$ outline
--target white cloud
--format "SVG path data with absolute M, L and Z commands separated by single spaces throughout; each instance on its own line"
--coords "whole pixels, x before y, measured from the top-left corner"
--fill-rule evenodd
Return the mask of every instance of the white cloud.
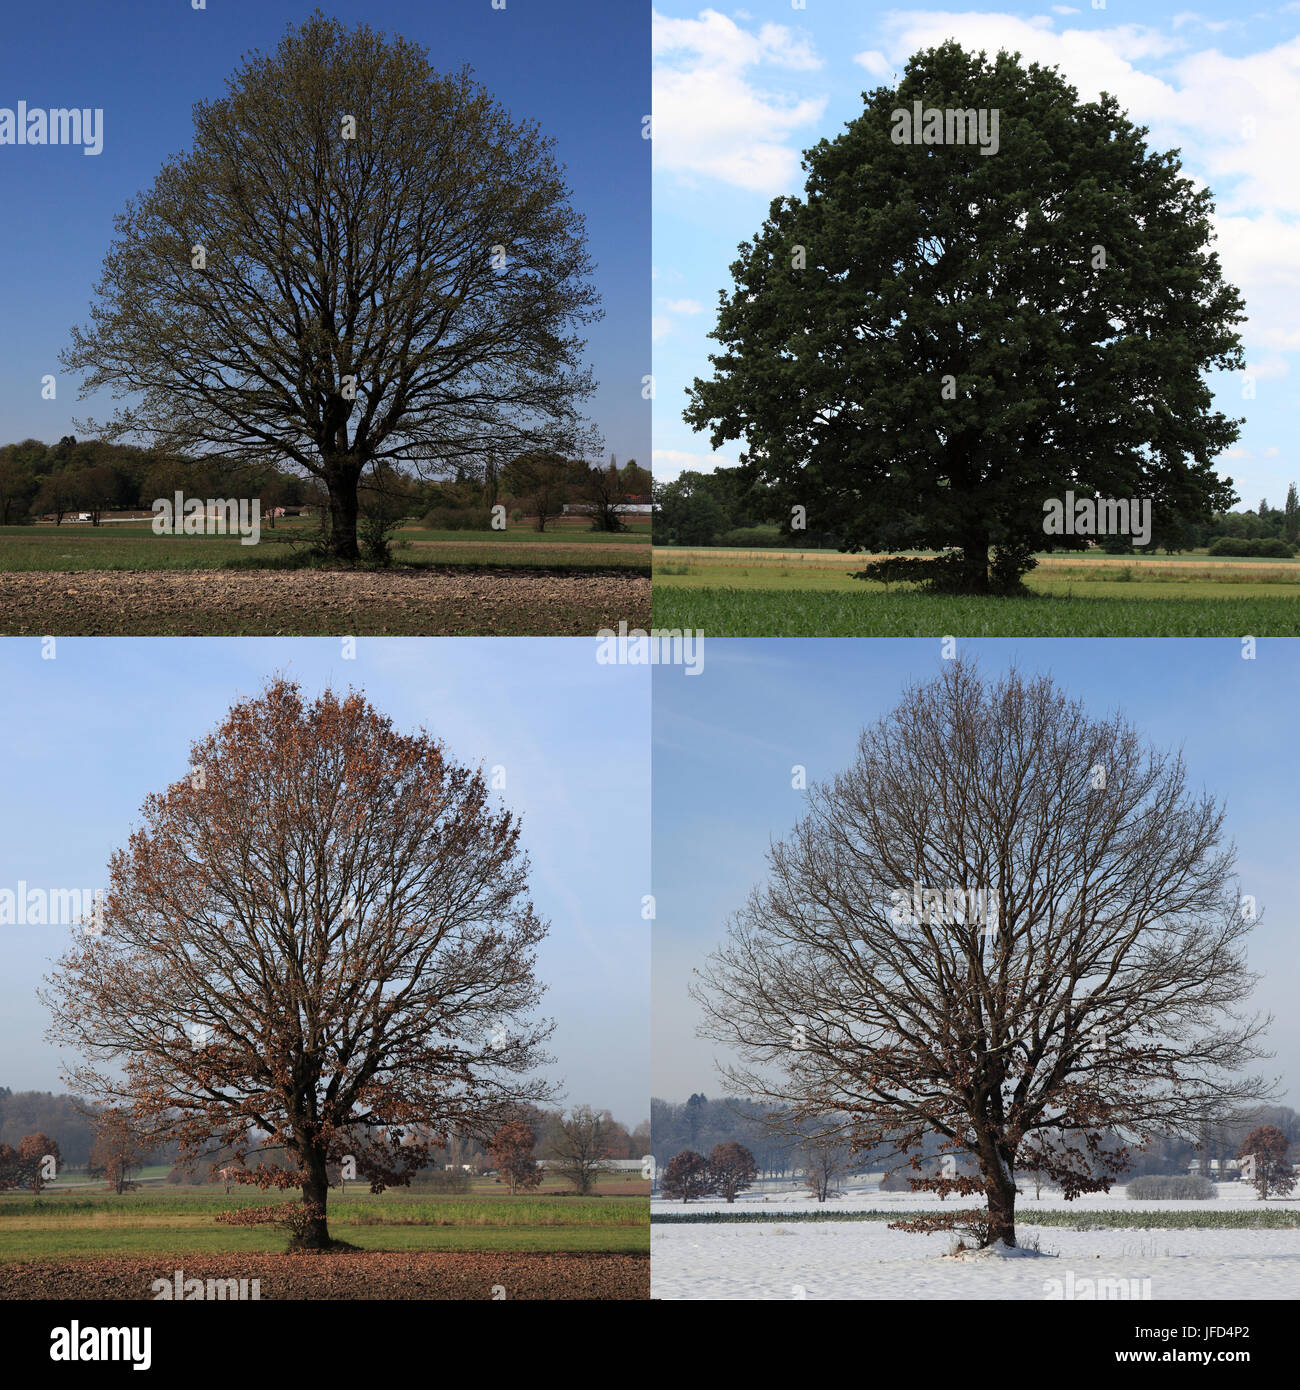
M 1076 7 L 1054 4 L 1051 7 L 1053 13 L 1063 16 L 1067 15 L 1080 13 L 1080 10 Z
M 853 61 L 864 68 L 873 76 L 882 77 L 888 75 L 893 67 L 889 59 L 881 52 L 877 50 L 866 50 L 855 55 Z
M 715 10 L 703 10 L 697 19 L 678 19 L 652 14 L 654 153 L 655 166 L 689 180 L 704 176 L 756 192 L 777 193 L 798 180 L 798 152 L 789 144 L 796 130 L 817 123 L 826 108 L 826 96 L 800 97 L 771 87 L 772 69 L 800 72 L 814 71 L 823 65 L 808 37 L 785 26 L 765 22 L 755 34 Z
M 1140 24 L 1122 24 L 1104 29 L 1055 28 L 1053 22 L 995 13 L 898 11 L 885 15 L 883 52 L 899 69 L 915 51 L 954 38 L 969 49 L 1020 51 L 1025 60 L 1058 66 L 1086 101 L 1109 91 L 1135 122 L 1150 127 L 1149 143 L 1156 149 L 1181 148 L 1185 164 L 1196 166 L 1193 183 L 1213 190 L 1219 254 L 1226 278 L 1241 289 L 1250 315 L 1243 334 L 1252 357 L 1267 363 L 1273 354 L 1300 349 L 1300 330 L 1295 309 L 1300 288 L 1300 178 L 1296 177 L 1294 114 L 1300 107 L 1300 37 L 1252 54 L 1228 55 L 1213 48 L 1194 49 L 1188 37 Z
M 1194 25 L 1205 29 L 1211 32 L 1221 32 L 1232 27 L 1233 21 L 1212 21 L 1197 13 L 1190 11 L 1184 11 L 1174 16 L 1171 22 L 1175 29 L 1190 25 Z
M 663 301 L 664 308 L 669 314 L 693 316 L 703 312 L 703 307 L 698 301 L 691 299 L 680 299 L 678 300 Z
M 657 482 L 671 481 L 684 471 L 710 472 L 719 467 L 736 467 L 739 459 L 718 454 L 694 452 L 670 449 L 657 449 L 652 452 L 652 473 Z

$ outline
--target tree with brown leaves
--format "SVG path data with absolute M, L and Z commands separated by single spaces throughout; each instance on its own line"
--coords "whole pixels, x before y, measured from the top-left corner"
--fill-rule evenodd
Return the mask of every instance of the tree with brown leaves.
M 1267 1200 L 1270 1194 L 1282 1196 L 1290 1194 L 1296 1183 L 1294 1169 L 1288 1158 L 1290 1145 L 1284 1133 L 1275 1125 L 1262 1125 L 1254 1128 L 1246 1135 L 1236 1155 L 1243 1165 L 1243 1176 L 1254 1185 L 1261 1200 Z
M 684 1204 L 691 1200 L 713 1194 L 716 1190 L 716 1180 L 708 1160 L 700 1153 L 688 1149 L 680 1152 L 668 1161 L 664 1168 L 661 1179 L 661 1191 L 666 1198 L 680 1197 Z
M 968 664 L 953 661 L 933 682 L 911 688 L 893 713 L 862 734 L 853 766 L 808 793 L 806 813 L 789 837 L 772 845 L 769 882 L 755 890 L 693 992 L 704 1012 L 703 1034 L 734 1049 L 724 1073 L 729 1089 L 783 1106 L 792 1126 L 812 1123 L 850 1138 L 859 1153 L 885 1144 L 922 1172 L 922 1140 L 938 1135 L 950 1172 L 911 1178 L 914 1190 L 984 1196 L 988 1210 L 922 1218 L 905 1229 L 976 1229 L 982 1244 L 1015 1244 L 1016 1167 L 1039 1169 L 1069 1197 L 1107 1188 L 1131 1152 L 1156 1132 L 1194 1136 L 1201 1122 L 1246 1110 L 1269 1092 L 1263 1079 L 1237 1074 L 1255 1057 L 1265 1021 L 1240 1013 L 1255 984 L 1243 957 L 1254 906 L 1237 895 L 1221 806 L 1188 791 L 1182 758 L 1147 747 L 1119 715 L 1093 720 L 1046 677 L 987 682 Z M 976 1177 L 953 1172 L 962 1153 L 978 1168 Z
M 751 1186 L 757 1175 L 754 1159 L 750 1151 L 738 1142 L 732 1141 L 716 1145 L 708 1156 L 708 1164 L 714 1188 L 729 1204 L 734 1203 L 737 1194 Z
M 510 1195 L 515 1195 L 517 1191 L 535 1189 L 541 1182 L 542 1170 L 534 1155 L 536 1136 L 530 1125 L 521 1121 L 512 1121 L 498 1129 L 489 1142 L 488 1148 L 501 1179 L 508 1184 Z
M 549 1097 L 550 1087 L 528 1075 L 549 1059 L 541 1049 L 552 1025 L 530 1021 L 542 991 L 534 975 L 536 947 L 547 931 L 527 897 L 528 866 L 515 816 L 492 808 L 482 775 L 455 763 L 427 733 L 403 735 L 358 692 L 306 701 L 296 684 L 279 677 L 260 696 L 236 703 L 218 729 L 193 746 L 190 773 L 144 803 L 142 825 L 113 857 L 100 931 L 81 934 L 59 963 L 42 996 L 54 1015 L 50 1037 L 83 1055 L 68 1080 L 100 1105 L 128 1107 L 133 1128 L 152 1149 L 175 1139 L 183 1158 L 217 1147 L 242 1180 L 266 1188 L 300 1188 L 307 1216 L 294 1240 L 306 1249 L 328 1248 L 327 1165 L 351 1157 L 374 1191 L 408 1182 L 450 1130 L 485 1139 L 522 1104 Z
M 94 1120 L 95 1135 L 90 1150 L 87 1168 L 88 1175 L 103 1177 L 109 1190 L 120 1195 L 136 1187 L 131 1175 L 143 1165 L 146 1155 L 131 1127 L 127 1112 L 122 1107 L 113 1107 L 96 1113 Z

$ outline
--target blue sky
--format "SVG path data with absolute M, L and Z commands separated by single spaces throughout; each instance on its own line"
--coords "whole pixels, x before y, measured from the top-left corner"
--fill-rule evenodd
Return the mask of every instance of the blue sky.
M 8 796 L 0 809 L 0 888 L 105 887 L 107 856 L 127 840 L 145 796 L 186 774 L 190 744 L 220 721 L 235 699 L 256 693 L 279 670 L 301 681 L 307 693 L 356 686 L 401 729 L 427 728 L 461 762 L 506 770 L 502 802 L 522 814 L 535 904 L 552 928 L 539 953 L 539 977 L 549 985 L 542 1012 L 556 1020 L 551 1077 L 565 1081 L 568 1102 L 607 1108 L 631 1127 L 648 1115 L 649 930 L 640 913 L 649 878 L 649 675 L 647 667 L 598 665 L 590 639 L 357 639 L 355 659 L 344 659 L 338 639 L 58 639 L 53 660 L 43 659 L 38 639 L 6 638 L 2 645 L 0 725 L 5 731 Z M 48 1018 L 32 993 L 68 938 L 68 928 L 3 925 L 5 970 L 0 978 L 0 1085 L 61 1091 L 57 1053 L 43 1040 Z
M 756 233 L 774 196 L 803 191 L 799 154 L 861 113 L 861 92 L 892 81 L 912 53 L 953 36 L 970 49 L 1018 49 L 1027 60 L 1058 64 L 1085 100 L 1110 90 L 1158 149 L 1182 148 L 1186 173 L 1215 191 L 1218 250 L 1228 279 L 1242 290 L 1249 316 L 1243 336 L 1255 399 L 1246 399 L 1241 374 L 1216 379 L 1218 408 L 1246 421 L 1237 446 L 1219 460 L 1219 473 L 1235 478 L 1243 505 L 1282 504 L 1288 483 L 1300 479 L 1294 436 L 1300 344 L 1300 187 L 1295 150 L 1295 123 L 1300 104 L 1300 3 L 1194 4 L 1082 0 L 1025 5 L 865 4 L 858 0 L 813 0 L 797 9 L 787 0 L 761 0 L 736 10 L 656 0 L 653 39 L 655 53 L 654 252 L 655 475 L 665 481 L 683 470 L 737 463 L 741 444 L 729 443 L 714 457 L 707 433 L 694 434 L 681 418 L 685 389 L 696 376 L 708 376 L 709 333 L 738 243 Z
M 73 323 L 84 323 L 116 212 L 152 183 L 166 158 L 191 144 L 193 103 L 224 94 L 226 80 L 249 49 L 272 50 L 289 23 L 300 23 L 316 5 L 269 0 L 212 0 L 199 12 L 186 0 L 141 0 L 126 7 L 72 0 L 59 5 L 10 7 L 5 16 L 5 42 L 0 48 L 0 108 L 103 108 L 103 153 L 89 157 L 80 148 L 0 145 L 0 176 L 5 192 L 0 232 L 0 444 L 32 436 L 51 442 L 72 431 L 72 419 L 106 418 L 112 398 L 77 403 L 77 380 L 64 374 L 56 361 Z M 513 0 L 501 11 L 485 0 L 429 4 L 411 0 L 329 0 L 321 9 L 351 26 L 362 21 L 424 44 L 434 67 L 447 72 L 466 64 L 516 119 L 536 119 L 556 143 L 556 156 L 567 168 L 574 206 L 584 215 L 606 318 L 589 329 L 588 359 L 601 386 L 587 408 L 618 460 L 649 461 L 649 403 L 642 400 L 642 377 L 649 372 L 649 141 L 642 138 L 642 118 L 649 109 L 649 18 L 643 7 L 586 0 Z M 41 400 L 41 377 L 57 375 L 57 400 Z
M 802 812 L 802 794 L 791 787 L 793 766 L 804 765 L 810 785 L 851 764 L 860 730 L 895 708 L 905 685 L 940 673 L 940 642 L 929 640 L 710 640 L 702 674 L 688 679 L 669 666 L 654 670 L 653 872 L 656 903 L 653 960 L 654 1026 L 652 1076 L 653 1094 L 680 1101 L 694 1091 L 723 1094 L 713 1067 L 715 1044 L 695 1038 L 696 1009 L 686 992 L 691 974 L 725 935 L 726 922 L 765 874 L 768 843 L 787 834 Z M 1276 1016 L 1266 1046 L 1278 1055 L 1259 1069 L 1283 1077 L 1292 1106 L 1300 1096 L 1300 1025 L 1293 1005 L 1300 951 L 1300 872 L 1293 813 L 1300 758 L 1295 735 L 1295 693 L 1300 681 L 1300 643 L 1261 640 L 1253 660 L 1242 660 L 1240 643 L 1228 640 L 960 640 L 957 654 L 977 658 L 986 677 L 1016 663 L 1024 673 L 1048 672 L 1096 717 L 1118 708 L 1148 741 L 1184 750 L 1189 786 L 1227 801 L 1227 837 L 1235 841 L 1241 892 L 1255 896 L 1261 913 L 1250 938 L 1249 966 L 1263 977 L 1253 998 L 1256 1010 Z

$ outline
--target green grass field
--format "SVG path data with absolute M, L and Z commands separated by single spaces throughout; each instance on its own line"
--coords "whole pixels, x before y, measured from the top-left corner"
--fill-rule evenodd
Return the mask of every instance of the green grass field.
M 98 527 L 77 523 L 0 527 L 0 572 L 47 572 L 200 570 L 294 566 L 302 563 L 295 540 L 305 542 L 316 534 L 313 524 L 292 519 L 279 522 L 273 531 L 264 524 L 258 546 L 244 546 L 238 536 L 156 536 L 147 521 L 107 523 Z M 564 519 L 541 534 L 518 522 L 499 532 L 434 531 L 405 526 L 396 534 L 395 564 L 416 567 L 528 567 L 575 572 L 612 569 L 648 572 L 650 565 L 649 522 L 632 521 L 626 534 L 612 535 L 592 532 L 585 521 Z
M 496 1184 L 476 1184 L 476 1190 L 462 1197 L 394 1190 L 375 1196 L 360 1186 L 329 1198 L 330 1234 L 367 1251 L 495 1251 L 599 1253 L 643 1253 L 649 1250 L 648 1183 L 645 1195 L 628 1195 L 628 1182 L 605 1184 L 607 1195 L 563 1196 L 556 1192 L 510 1196 Z M 25 1260 L 284 1251 L 288 1237 L 275 1227 L 234 1227 L 216 1224 L 217 1212 L 277 1200 L 273 1195 L 245 1189 L 226 1194 L 223 1187 L 183 1188 L 158 1184 L 124 1195 L 71 1187 L 38 1199 L 26 1194 L 0 1194 L 0 1264 Z
M 660 628 L 691 627 L 717 637 L 768 636 L 829 637 L 860 636 L 1300 636 L 1300 561 L 1212 560 L 1197 555 L 1165 558 L 1046 556 L 1026 579 L 1032 597 L 1019 599 L 930 596 L 903 585 L 888 587 L 851 578 L 869 557 L 826 552 L 658 550 L 654 557 L 653 622 Z

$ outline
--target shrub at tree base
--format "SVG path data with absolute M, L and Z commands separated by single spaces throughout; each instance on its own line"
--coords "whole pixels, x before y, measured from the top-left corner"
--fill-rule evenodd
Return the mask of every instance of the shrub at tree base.
M 243 1227 L 270 1225 L 287 1231 L 290 1237 L 290 1249 L 319 1249 L 319 1246 L 308 1243 L 307 1239 L 315 1223 L 322 1221 L 325 1215 L 324 1208 L 317 1204 L 299 1201 L 252 1207 L 244 1207 L 218 1213 L 215 1219 L 218 1224 Z M 330 1240 L 330 1248 L 338 1250 L 354 1248 L 344 1242 Z

